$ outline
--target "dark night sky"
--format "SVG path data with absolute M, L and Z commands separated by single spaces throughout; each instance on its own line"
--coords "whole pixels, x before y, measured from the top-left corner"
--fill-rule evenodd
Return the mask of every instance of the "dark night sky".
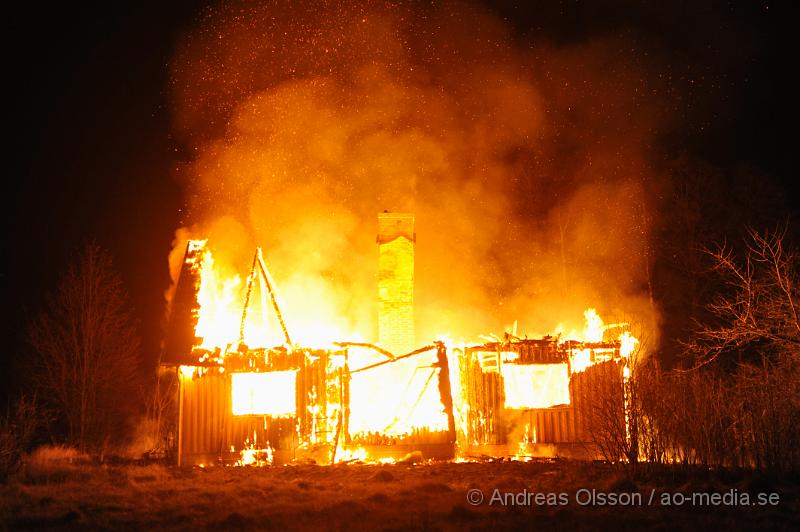
M 7 97 L 10 169 L 6 169 L 11 211 L 8 242 L 1 273 L 7 317 L 3 322 L 5 343 L 0 370 L 0 390 L 13 391 L 22 380 L 26 348 L 23 331 L 26 319 L 42 307 L 44 295 L 55 287 L 72 253 L 86 240 L 94 239 L 111 252 L 128 289 L 141 329 L 145 354 L 152 360 L 159 344 L 159 327 L 168 280 L 166 258 L 182 206 L 181 192 L 170 172 L 183 153 L 171 134 L 168 87 L 169 63 L 176 41 L 204 5 L 201 1 L 108 3 L 92 6 L 63 4 L 27 6 L 11 19 L 10 70 L 4 75 Z M 794 67 L 788 6 L 765 3 L 603 1 L 589 2 L 503 2 L 494 8 L 515 27 L 520 40 L 543 36 L 560 43 L 631 32 L 669 52 L 674 75 L 696 85 L 685 93 L 703 107 L 695 122 L 690 115 L 685 128 L 664 141 L 667 148 L 689 152 L 725 170 L 747 164 L 769 175 L 790 194 L 794 175 L 789 164 L 796 106 L 790 77 Z M 739 63 L 744 55 L 751 58 L 746 65 Z

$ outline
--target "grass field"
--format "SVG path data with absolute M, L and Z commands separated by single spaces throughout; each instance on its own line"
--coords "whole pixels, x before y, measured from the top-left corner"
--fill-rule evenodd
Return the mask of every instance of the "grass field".
M 304 465 L 260 468 L 224 467 L 182 469 L 161 465 L 94 465 L 86 463 L 60 463 L 26 467 L 0 486 L 0 520 L 6 529 L 206 529 L 229 530 L 249 529 L 388 530 L 484 530 L 528 528 L 585 529 L 692 529 L 720 530 L 737 529 L 800 529 L 800 485 L 796 479 L 770 479 L 740 472 L 716 472 L 670 469 L 633 474 L 608 464 L 570 461 L 501 462 L 388 465 L 353 464 L 332 466 Z M 721 499 L 736 499 L 736 506 L 709 503 L 712 492 Z M 664 506 L 664 496 L 674 501 L 700 493 L 680 506 Z M 741 505 L 746 493 L 751 503 L 759 503 L 759 494 L 764 494 L 764 505 Z

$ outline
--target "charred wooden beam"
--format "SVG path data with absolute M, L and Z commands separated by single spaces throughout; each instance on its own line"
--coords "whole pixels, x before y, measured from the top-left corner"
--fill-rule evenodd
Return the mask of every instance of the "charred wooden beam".
M 362 347 L 366 348 L 371 349 L 385 356 L 390 360 L 394 360 L 396 356 L 390 352 L 376 345 L 368 343 L 360 342 L 336 342 L 333 344 L 342 347 Z
M 350 412 L 350 382 L 351 380 L 347 350 L 345 352 L 345 360 L 341 376 L 341 380 L 340 384 L 341 388 L 340 397 L 340 409 L 343 410 L 343 427 L 345 444 L 350 444 L 350 434 L 349 430 Z
M 244 344 L 245 327 L 246 323 L 247 315 L 253 288 L 257 274 L 256 265 L 257 267 L 258 251 L 254 255 L 250 271 L 247 280 L 247 286 L 245 299 L 243 307 L 239 333 L 239 344 L 242 345 Z
M 337 417 L 337 423 L 331 455 L 331 464 L 336 463 L 336 456 L 339 444 L 340 437 L 344 422 L 343 405 L 340 404 Z M 339 372 L 340 394 L 343 395 L 344 391 L 343 386 L 344 380 L 344 375 L 343 368 L 339 368 Z
M 259 247 L 256 252 L 256 258 L 270 297 L 271 302 L 285 337 L 286 343 L 290 345 L 292 344 L 291 339 L 278 304 L 273 283 L 271 277 L 264 261 L 261 248 Z
M 383 361 L 350 371 L 351 374 L 376 368 L 384 365 L 390 363 L 402 360 L 431 350 L 436 349 L 436 345 L 430 345 L 415 350 L 411 352 L 404 355 L 387 360 Z
M 456 439 L 456 434 L 451 385 L 449 373 L 449 365 L 447 357 L 447 349 L 443 342 L 437 341 L 435 344 L 437 351 L 437 362 L 433 365 L 439 368 L 438 381 L 438 389 L 443 407 L 448 420 L 448 443 L 455 443 Z

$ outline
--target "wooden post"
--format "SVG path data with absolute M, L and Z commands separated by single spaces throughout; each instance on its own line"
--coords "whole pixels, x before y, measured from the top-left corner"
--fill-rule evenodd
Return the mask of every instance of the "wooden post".
M 345 444 L 349 445 L 351 442 L 349 429 L 350 413 L 350 383 L 351 379 L 349 365 L 349 352 L 345 350 L 345 359 L 342 376 L 340 399 L 341 403 L 340 408 L 343 409 L 343 427 Z
M 339 367 L 339 371 L 340 399 L 340 403 L 337 416 L 337 424 L 331 456 L 331 465 L 335 464 L 335 460 L 339 444 L 340 435 L 343 421 L 343 402 L 341 399 L 343 387 L 343 369 Z
M 177 465 L 179 468 L 182 464 L 183 431 L 183 413 L 184 393 L 184 389 L 180 370 L 180 366 L 176 366 L 176 374 L 178 381 L 178 394 L 179 396 L 178 400 L 179 404 L 178 421 L 178 432 L 177 455 Z
M 453 444 L 456 442 L 456 433 L 453 406 L 453 402 L 449 372 L 449 364 L 447 358 L 447 349 L 442 341 L 435 342 L 437 353 L 437 361 L 435 365 L 439 368 L 438 383 L 438 387 L 441 401 L 448 420 L 448 443 Z

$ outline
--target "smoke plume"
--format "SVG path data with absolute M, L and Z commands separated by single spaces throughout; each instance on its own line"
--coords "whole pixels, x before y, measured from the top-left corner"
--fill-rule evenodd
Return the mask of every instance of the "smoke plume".
M 180 42 L 172 63 L 175 129 L 193 157 L 177 171 L 187 197 L 187 210 L 172 259 L 174 273 L 187 237 L 208 238 L 220 268 L 245 276 L 255 245 L 262 245 L 285 304 L 290 328 L 333 322 L 345 335 L 355 331 L 374 341 L 376 325 L 376 214 L 384 210 L 416 213 L 416 336 L 422 344 L 441 334 L 472 339 L 483 333 L 504 331 L 517 319 L 519 334 L 545 334 L 560 326 L 580 328 L 585 307 L 593 306 L 610 321 L 617 316 L 652 324 L 654 310 L 648 299 L 647 264 L 652 190 L 657 180 L 649 166 L 655 135 L 670 119 L 654 69 L 628 39 L 612 37 L 565 45 L 521 37 L 487 9 L 465 4 L 389 4 L 280 2 L 257 5 L 238 1 L 209 8 Z

